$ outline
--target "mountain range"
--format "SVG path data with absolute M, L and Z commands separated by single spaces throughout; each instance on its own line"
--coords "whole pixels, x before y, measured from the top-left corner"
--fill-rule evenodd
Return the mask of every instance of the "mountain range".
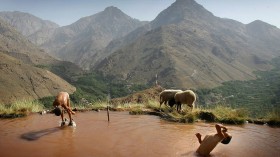
M 12 44 L 2 44 L 3 52 L 9 51 L 8 55 L 13 57 L 20 56 L 20 60 L 26 64 L 30 63 L 37 65 L 53 65 L 54 59 L 57 64 L 72 64 L 68 62 L 60 62 L 52 57 L 54 57 L 60 60 L 73 62 L 82 68 L 91 72 L 100 74 L 123 80 L 130 84 L 147 84 L 151 85 L 157 82 L 165 88 L 210 88 L 221 85 L 223 82 L 231 80 L 247 80 L 256 78 L 254 71 L 261 70 L 270 70 L 273 66 L 268 62 L 272 59 L 280 55 L 280 30 L 276 27 L 259 20 L 254 21 L 248 24 L 243 24 L 234 20 L 216 17 L 202 6 L 193 0 L 177 0 L 173 4 L 163 11 L 151 22 L 141 21 L 131 18 L 116 7 L 108 7 L 103 11 L 87 17 L 84 17 L 70 25 L 61 27 L 52 22 L 39 19 L 30 14 L 17 12 L 0 12 L 0 18 L 13 27 L 31 42 L 28 47 L 36 47 L 36 53 L 32 53 L 32 57 L 26 58 L 25 52 L 29 51 L 23 45 L 11 43 Z M 16 45 L 12 49 L 8 49 L 8 45 Z M 9 36 L 8 38 L 15 38 L 17 41 L 19 37 Z M 60 76 L 64 78 L 71 79 L 71 75 L 66 77 Z M 58 69 L 55 74 L 61 74 Z M 77 72 L 79 68 L 75 67 Z
M 254 70 L 267 70 L 272 67 L 268 62 L 273 58 L 280 55 L 280 30 L 276 27 L 261 21 L 255 21 L 246 25 L 234 20 L 220 18 L 215 16 L 193 0 L 178 0 L 165 10 L 160 13 L 156 18 L 147 25 L 139 28 L 122 38 L 112 42 L 107 46 L 111 47 L 105 50 L 104 54 L 109 53 L 107 57 L 98 64 L 92 67 L 94 71 L 98 71 L 106 75 L 110 75 L 135 83 L 147 83 L 151 84 L 155 83 L 156 76 L 160 84 L 165 87 L 188 88 L 207 88 L 217 86 L 226 81 L 233 80 L 246 80 L 255 78 Z
M 86 69 L 89 67 L 84 61 L 86 58 L 92 58 L 94 62 L 99 59 L 94 56 L 104 48 L 106 47 L 111 40 L 124 36 L 138 27 L 148 22 L 141 22 L 138 20 L 132 18 L 122 12 L 122 11 L 115 7 L 108 7 L 103 11 L 92 16 L 84 17 L 73 24 L 55 29 L 52 25 L 47 25 L 46 28 L 42 28 L 31 34 L 26 35 L 29 40 L 38 45 L 42 48 L 48 52 L 53 56 L 61 59 L 66 61 L 70 61 Z M 7 17 L 11 17 L 18 12 L 4 12 L 2 16 Z M 45 21 L 40 21 L 42 22 L 38 24 L 34 22 L 33 25 L 38 27 L 45 24 Z M 13 26 L 21 25 L 25 25 L 25 23 L 18 22 Z M 24 29 L 19 29 L 20 32 L 24 33 L 27 31 Z M 27 21 L 34 19 L 30 17 L 26 17 Z M 18 20 L 15 18 L 11 18 L 10 21 Z
M 27 40 L 23 35 L 19 33 L 12 27 L 4 21 L 0 19 L 0 60 L 1 58 L 0 66 L 0 70 L 1 74 L 0 79 L 0 93 L 1 97 L 0 102 L 2 104 L 7 104 L 15 101 L 39 99 L 44 97 L 57 95 L 56 94 L 61 91 L 66 91 L 72 93 L 77 89 L 73 86 L 63 79 L 52 72 L 51 71 L 60 72 L 55 68 L 58 67 L 62 68 L 70 66 L 74 69 L 79 68 L 72 63 L 59 61 L 53 58 L 41 49 Z M 64 68 L 64 70 L 69 71 L 69 75 L 73 75 L 75 73 L 72 69 Z M 41 68 L 43 67 L 49 67 L 50 70 L 47 70 L 47 68 Z M 67 78 L 67 74 L 65 78 Z

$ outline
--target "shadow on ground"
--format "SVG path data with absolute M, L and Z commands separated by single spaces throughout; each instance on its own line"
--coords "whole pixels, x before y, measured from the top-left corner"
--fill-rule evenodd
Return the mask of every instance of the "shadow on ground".
M 56 128 L 51 128 L 37 131 L 33 131 L 26 133 L 22 134 L 21 137 L 22 139 L 30 141 L 34 141 L 40 139 L 40 138 L 54 133 L 62 129 L 59 127 L 54 127 Z

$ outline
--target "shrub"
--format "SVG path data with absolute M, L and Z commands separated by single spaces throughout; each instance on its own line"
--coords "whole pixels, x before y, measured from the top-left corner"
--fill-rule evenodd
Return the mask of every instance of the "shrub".
M 274 110 L 272 111 L 268 113 L 267 113 L 266 117 L 267 121 L 267 124 L 271 126 L 280 126 L 280 111 L 276 110 Z
M 212 112 L 208 111 L 200 111 L 196 113 L 197 117 L 202 120 L 205 120 L 207 122 L 215 122 L 216 121 L 216 117 Z

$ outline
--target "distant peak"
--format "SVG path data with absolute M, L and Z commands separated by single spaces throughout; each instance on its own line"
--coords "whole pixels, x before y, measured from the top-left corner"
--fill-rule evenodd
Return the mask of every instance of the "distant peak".
M 113 6 L 111 6 L 106 8 L 105 7 L 104 11 L 102 11 L 100 15 L 103 16 L 100 18 L 125 18 L 123 17 L 127 18 L 129 16 L 127 15 L 118 8 Z
M 152 23 L 153 23 L 154 26 L 158 26 L 166 24 L 177 23 L 186 20 L 209 20 L 214 17 L 212 13 L 208 11 L 201 5 L 197 3 L 193 0 L 176 0 L 173 4 L 166 9 L 161 12 Z
M 103 11 L 108 12 L 123 12 L 121 10 L 116 7 L 112 6 L 110 6 L 104 9 L 106 10 Z
M 246 25 L 249 27 L 253 27 L 251 26 L 259 27 L 268 28 L 275 27 L 277 26 L 274 26 L 265 22 L 264 22 L 260 20 L 256 20 Z
M 16 11 L 3 11 L 5 12 L 1 12 L 7 15 L 14 16 L 30 16 L 35 17 L 35 16 L 31 14 L 26 12 Z
M 178 6 L 178 4 L 191 5 L 199 5 L 193 0 L 175 0 L 177 1 L 173 4 L 177 4 Z
M 196 1 L 192 0 L 177 0 L 170 6 L 173 8 L 174 8 L 187 11 L 189 12 L 191 10 L 201 12 L 203 11 L 204 13 L 206 10 L 203 6 L 197 3 Z
M 269 25 L 269 24 L 260 20 L 256 20 L 250 23 L 248 24 L 258 24 Z

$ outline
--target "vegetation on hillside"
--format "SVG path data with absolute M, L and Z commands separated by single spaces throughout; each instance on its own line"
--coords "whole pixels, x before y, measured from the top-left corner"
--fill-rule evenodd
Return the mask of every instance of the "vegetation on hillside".
M 216 104 L 220 104 L 228 107 L 237 108 L 241 108 L 247 110 L 250 117 L 259 118 L 263 118 L 269 113 L 273 111 L 277 114 L 280 114 L 280 58 L 277 58 L 272 61 L 272 64 L 276 67 L 269 71 L 256 71 L 257 79 L 248 81 L 231 81 L 223 83 L 223 85 L 219 87 L 211 89 L 201 89 L 196 91 L 199 97 L 199 103 L 202 107 L 207 108 L 213 108 Z
M 200 89 L 196 91 L 198 96 L 197 105 L 200 107 L 193 112 L 188 112 L 188 108 L 183 112 L 179 113 L 174 110 L 164 106 L 162 112 L 160 112 L 158 98 L 159 91 L 150 92 L 149 89 L 145 90 L 147 87 L 143 85 L 130 85 L 123 81 L 116 81 L 111 78 L 105 78 L 95 73 L 84 74 L 71 83 L 76 86 L 77 90 L 75 93 L 71 95 L 71 99 L 73 108 L 84 110 L 100 110 L 105 109 L 108 104 L 108 98 L 118 98 L 110 104 L 110 109 L 120 111 L 130 111 L 131 114 L 155 114 L 165 119 L 177 122 L 193 122 L 199 119 L 211 122 L 217 122 L 235 124 L 241 124 L 248 120 L 257 123 L 267 123 L 271 125 L 279 125 L 280 119 L 280 59 L 276 58 L 272 62 L 275 68 L 269 71 L 256 71 L 257 79 L 248 81 L 231 81 L 223 83 L 223 85 L 212 89 Z M 0 105 L 0 113 L 1 117 L 14 117 L 27 115 L 32 112 L 37 112 L 44 109 L 51 109 L 54 97 L 48 97 L 35 101 L 28 101 L 18 102 L 8 105 Z M 126 96 L 132 93 L 134 93 L 132 96 Z
M 72 94 L 70 95 L 71 103 L 74 104 L 88 104 L 93 102 L 106 101 L 112 98 L 116 98 L 126 96 L 135 92 L 143 90 L 149 87 L 147 85 L 135 84 L 129 84 L 124 81 L 118 80 L 114 80 L 113 78 L 107 77 L 106 78 L 101 75 L 97 73 L 85 73 L 79 76 L 75 75 L 74 74 L 71 78 L 68 76 L 60 75 L 60 77 L 62 77 L 67 80 L 73 85 L 76 87 L 76 91 Z M 46 97 L 39 99 L 40 103 L 42 103 L 43 104 L 45 108 L 50 108 L 52 107 L 52 103 L 55 97 L 56 96 L 49 96 L 51 97 Z M 40 68 L 49 69 L 50 71 L 50 67 L 42 67 Z M 64 73 L 61 71 L 56 71 L 56 73 Z
M 102 75 L 95 73 L 91 73 L 83 75 L 75 81 L 71 83 L 75 86 L 76 86 L 77 90 L 73 95 L 71 95 L 72 102 L 79 103 L 82 97 L 89 101 L 103 101 L 108 99 L 108 97 L 113 98 L 122 97 L 144 89 L 149 88 L 145 85 L 135 84 L 129 84 L 124 81 L 119 80 L 115 80 L 112 78 L 108 77 L 104 78 Z

